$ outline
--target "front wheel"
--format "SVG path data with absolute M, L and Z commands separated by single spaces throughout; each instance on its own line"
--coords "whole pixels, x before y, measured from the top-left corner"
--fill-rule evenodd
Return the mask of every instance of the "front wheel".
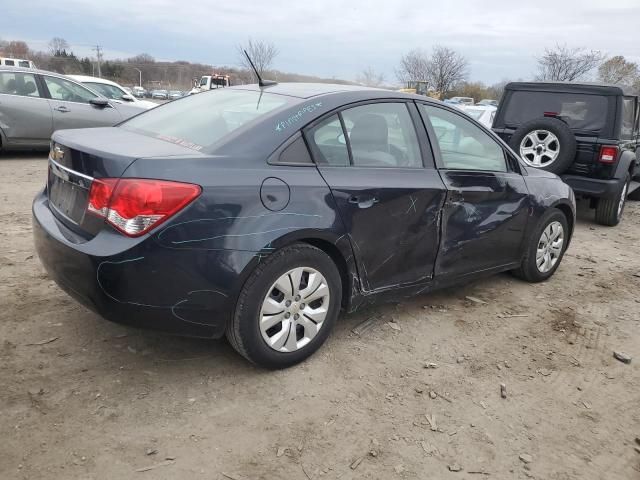
M 559 267 L 568 243 L 570 233 L 566 216 L 558 209 L 553 208 L 547 211 L 541 219 L 536 229 L 528 240 L 525 253 L 520 267 L 513 272 L 517 277 L 530 282 L 539 282 L 544 281 L 551 277 Z
M 306 244 L 294 244 L 277 251 L 256 267 L 241 291 L 233 318 L 228 327 L 226 334 L 232 346 L 249 361 L 266 368 L 285 368 L 301 362 L 315 352 L 326 340 L 338 316 L 342 294 L 341 276 L 333 260 L 320 249 Z
M 608 226 L 616 226 L 621 220 L 627 197 L 628 188 L 630 183 L 630 175 L 626 174 L 621 185 L 618 190 L 617 194 L 613 198 L 607 199 L 599 199 L 596 208 L 596 213 L 595 218 L 597 223 Z

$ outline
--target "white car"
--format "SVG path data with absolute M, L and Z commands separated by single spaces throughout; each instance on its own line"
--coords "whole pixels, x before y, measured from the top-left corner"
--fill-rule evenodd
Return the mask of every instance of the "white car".
M 459 109 L 466 113 L 468 115 L 488 128 L 491 129 L 493 122 L 497 109 L 497 107 L 488 105 L 479 106 L 479 105 L 470 106 L 462 105 L 457 105 Z
M 117 101 L 121 103 L 130 103 L 134 105 L 148 109 L 156 107 L 158 104 L 154 102 L 139 99 L 127 91 L 121 86 L 115 82 L 101 78 L 89 76 L 75 75 L 66 75 L 70 78 L 88 87 L 97 93 L 111 100 Z

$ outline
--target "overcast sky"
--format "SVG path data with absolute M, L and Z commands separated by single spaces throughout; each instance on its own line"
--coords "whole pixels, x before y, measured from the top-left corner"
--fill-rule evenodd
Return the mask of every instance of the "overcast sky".
M 44 50 L 49 39 L 58 36 L 65 38 L 79 56 L 91 54 L 90 45 L 98 43 L 104 48 L 106 59 L 146 52 L 158 59 L 195 61 L 217 65 L 238 65 L 235 46 L 249 37 L 272 41 L 280 51 L 274 66 L 279 70 L 354 80 L 360 70 L 370 66 L 384 74 L 388 81 L 396 81 L 394 71 L 402 54 L 416 47 L 429 49 L 435 44 L 445 45 L 461 52 L 470 62 L 470 79 L 491 83 L 506 79 L 528 79 L 536 72 L 535 56 L 557 43 L 600 50 L 609 55 L 621 55 L 640 62 L 640 0 L 509 0 L 442 0 L 435 2 L 408 0 L 321 0 L 317 1 L 253 0 L 208 1 L 140 0 L 59 0 L 55 2 L 36 0 L 3 0 L 0 15 L 0 34 L 4 40 L 23 39 L 33 48 Z

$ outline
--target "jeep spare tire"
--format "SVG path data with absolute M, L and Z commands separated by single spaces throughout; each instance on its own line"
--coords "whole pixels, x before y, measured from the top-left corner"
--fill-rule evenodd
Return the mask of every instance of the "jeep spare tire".
M 576 139 L 567 124 L 557 118 L 541 117 L 522 124 L 513 134 L 509 143 L 511 147 L 523 160 L 528 166 L 559 174 L 564 172 L 574 161 L 576 150 Z

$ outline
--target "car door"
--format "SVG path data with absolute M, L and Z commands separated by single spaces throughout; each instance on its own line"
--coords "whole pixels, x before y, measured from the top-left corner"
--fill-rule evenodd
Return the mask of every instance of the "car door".
M 90 101 L 100 97 L 88 89 L 77 83 L 58 77 L 43 75 L 44 84 L 47 90 L 53 115 L 53 130 L 93 127 L 111 126 L 121 121 L 122 117 L 116 109 L 109 105 L 104 106 L 92 105 Z
M 435 277 L 457 276 L 479 272 L 520 262 L 524 234 L 529 214 L 529 194 L 518 165 L 488 131 L 464 116 L 448 109 L 433 105 L 420 103 L 419 108 L 426 125 L 434 152 L 437 166 L 448 191 L 442 215 L 442 241 L 435 268 Z
M 439 239 L 438 215 L 445 198 L 445 187 L 433 165 L 433 159 L 427 147 L 424 129 L 416 130 L 415 122 L 421 122 L 414 104 L 397 101 L 387 101 L 357 105 L 322 119 L 306 130 L 305 134 L 318 169 L 330 188 L 351 243 L 365 290 L 377 290 L 424 282 L 432 277 Z
M 9 71 L 1 71 L 0 76 L 0 126 L 5 136 L 7 143 L 13 145 L 47 145 L 51 136 L 53 125 L 51 108 L 47 100 L 43 95 L 34 74 Z

